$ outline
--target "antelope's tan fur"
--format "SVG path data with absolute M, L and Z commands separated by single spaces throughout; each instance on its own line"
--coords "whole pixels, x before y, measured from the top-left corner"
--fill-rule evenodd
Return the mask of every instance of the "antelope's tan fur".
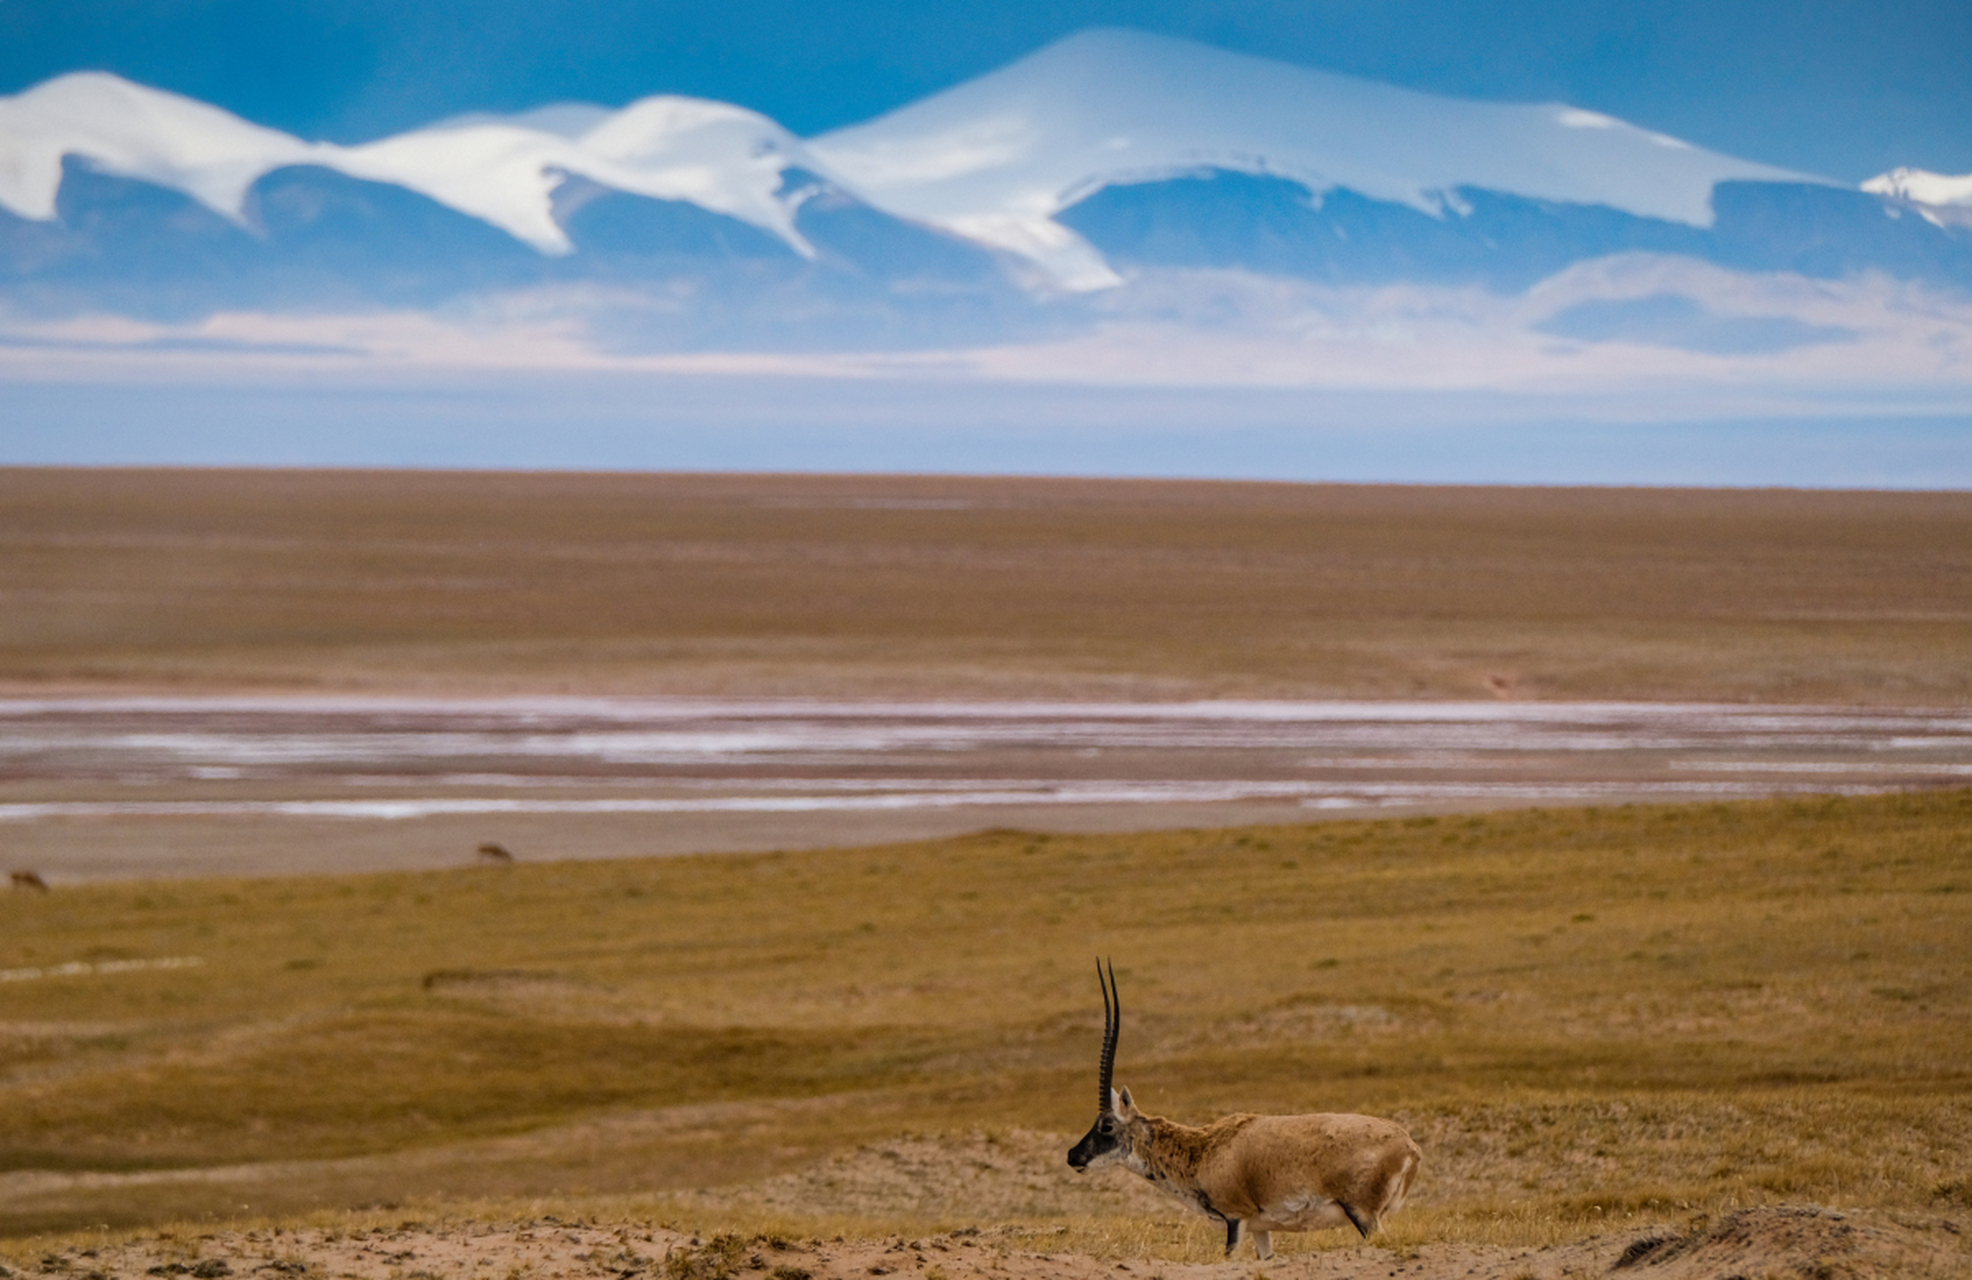
M 1228 1226 L 1228 1253 L 1250 1232 L 1259 1258 L 1271 1256 L 1271 1233 L 1355 1226 L 1365 1237 L 1404 1203 L 1421 1162 L 1421 1151 L 1403 1128 L 1390 1120 L 1354 1114 L 1231 1115 L 1200 1128 L 1137 1111 L 1126 1089 L 1117 1096 L 1116 1112 L 1127 1137 L 1114 1158 L 1159 1187 Z
M 1079 1172 L 1118 1162 L 1225 1226 L 1228 1257 L 1250 1231 L 1259 1259 L 1272 1256 L 1272 1231 L 1300 1231 L 1352 1226 L 1365 1238 L 1404 1203 L 1423 1158 L 1420 1149 L 1401 1126 L 1390 1120 L 1356 1114 L 1230 1115 L 1202 1128 L 1139 1112 L 1127 1089 L 1112 1088 L 1114 1057 L 1120 1034 L 1121 1010 L 1112 968 L 1106 976 L 1098 963 L 1105 1004 L 1105 1027 L 1099 1078 L 1100 1107 L 1096 1123 L 1068 1154 L 1068 1163 Z

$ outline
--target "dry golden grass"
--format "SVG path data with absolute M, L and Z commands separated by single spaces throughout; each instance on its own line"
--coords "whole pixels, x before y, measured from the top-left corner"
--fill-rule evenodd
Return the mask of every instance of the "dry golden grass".
M 1128 1177 L 1074 1179 L 1059 1154 L 1088 1120 L 1100 1015 L 1089 957 L 1115 955 L 1127 1017 L 1118 1074 L 1151 1110 L 1197 1120 L 1228 1110 L 1363 1110 L 1402 1117 L 1427 1151 L 1427 1179 L 1389 1237 L 1400 1248 L 1450 1239 L 1537 1243 L 1604 1224 L 1786 1201 L 1956 1213 L 1971 1200 L 1972 791 L 1864 799 L 1544 811 L 1117 838 L 990 832 L 966 839 L 837 852 L 485 867 L 431 874 L 100 885 L 0 896 L 0 969 L 196 956 L 199 967 L 113 970 L 0 983 L 0 1230 L 22 1232 L 215 1215 L 291 1214 L 374 1203 L 657 1206 L 701 1229 L 926 1230 L 998 1220 L 1092 1249 L 1189 1258 L 1210 1245 L 1171 1204 L 1128 1202 Z M 1020 1176 L 954 1196 L 971 1144 L 998 1144 Z M 924 1177 L 887 1183 L 881 1171 L 903 1157 L 926 1160 Z M 929 1134 L 903 1155 L 880 1146 Z
M 930 478 L 38 470 L 0 470 L 0 680 L 38 684 L 657 691 L 661 692 L 1225 695 L 1613 698 L 1962 704 L 1972 699 L 1972 494 L 1526 489 Z

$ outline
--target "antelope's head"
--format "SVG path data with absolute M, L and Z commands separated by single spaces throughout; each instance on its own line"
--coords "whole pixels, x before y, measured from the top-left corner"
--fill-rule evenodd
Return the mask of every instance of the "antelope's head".
M 1120 1028 L 1120 1000 L 1117 995 L 1112 963 L 1105 979 L 1102 963 L 1098 961 L 1097 970 L 1105 1001 L 1105 1029 L 1100 1062 L 1099 1111 L 1095 1124 L 1067 1155 L 1068 1164 L 1079 1172 L 1127 1159 L 1132 1153 L 1132 1132 L 1129 1123 L 1137 1114 L 1127 1088 L 1119 1091 L 1113 1087 L 1113 1065 Z

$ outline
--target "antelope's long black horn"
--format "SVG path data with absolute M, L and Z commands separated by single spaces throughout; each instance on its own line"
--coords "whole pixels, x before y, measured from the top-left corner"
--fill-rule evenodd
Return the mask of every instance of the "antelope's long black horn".
M 1097 964 L 1099 982 L 1103 987 L 1105 1006 L 1105 1030 L 1101 1058 L 1099 1093 L 1099 1111 L 1106 1113 L 1112 1108 L 1113 1067 L 1117 1044 L 1120 1033 L 1120 998 L 1116 992 L 1112 961 L 1105 981 L 1102 961 Z

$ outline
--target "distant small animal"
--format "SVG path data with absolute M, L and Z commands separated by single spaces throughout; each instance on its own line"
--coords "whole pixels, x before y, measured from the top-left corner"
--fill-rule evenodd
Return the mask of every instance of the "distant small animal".
M 1120 1006 L 1112 963 L 1106 978 L 1099 961 L 1097 969 L 1105 1000 L 1105 1029 L 1100 1068 L 1100 1111 L 1095 1125 L 1068 1154 L 1068 1163 L 1079 1172 L 1118 1162 L 1225 1227 L 1228 1258 L 1249 1230 L 1259 1259 L 1272 1256 L 1271 1232 L 1316 1230 L 1352 1225 L 1365 1238 L 1403 1204 L 1422 1161 L 1421 1151 L 1404 1128 L 1391 1120 L 1355 1114 L 1261 1115 L 1237 1113 L 1200 1128 L 1138 1111 L 1128 1090 L 1112 1086 L 1114 1058 L 1120 1031 Z
M 35 870 L 15 870 L 10 873 L 11 888 L 18 890 L 31 890 L 45 893 L 49 891 L 49 886 Z
M 489 842 L 480 844 L 477 848 L 477 852 L 480 858 L 491 862 L 504 863 L 510 863 L 514 861 L 513 855 L 499 843 Z

